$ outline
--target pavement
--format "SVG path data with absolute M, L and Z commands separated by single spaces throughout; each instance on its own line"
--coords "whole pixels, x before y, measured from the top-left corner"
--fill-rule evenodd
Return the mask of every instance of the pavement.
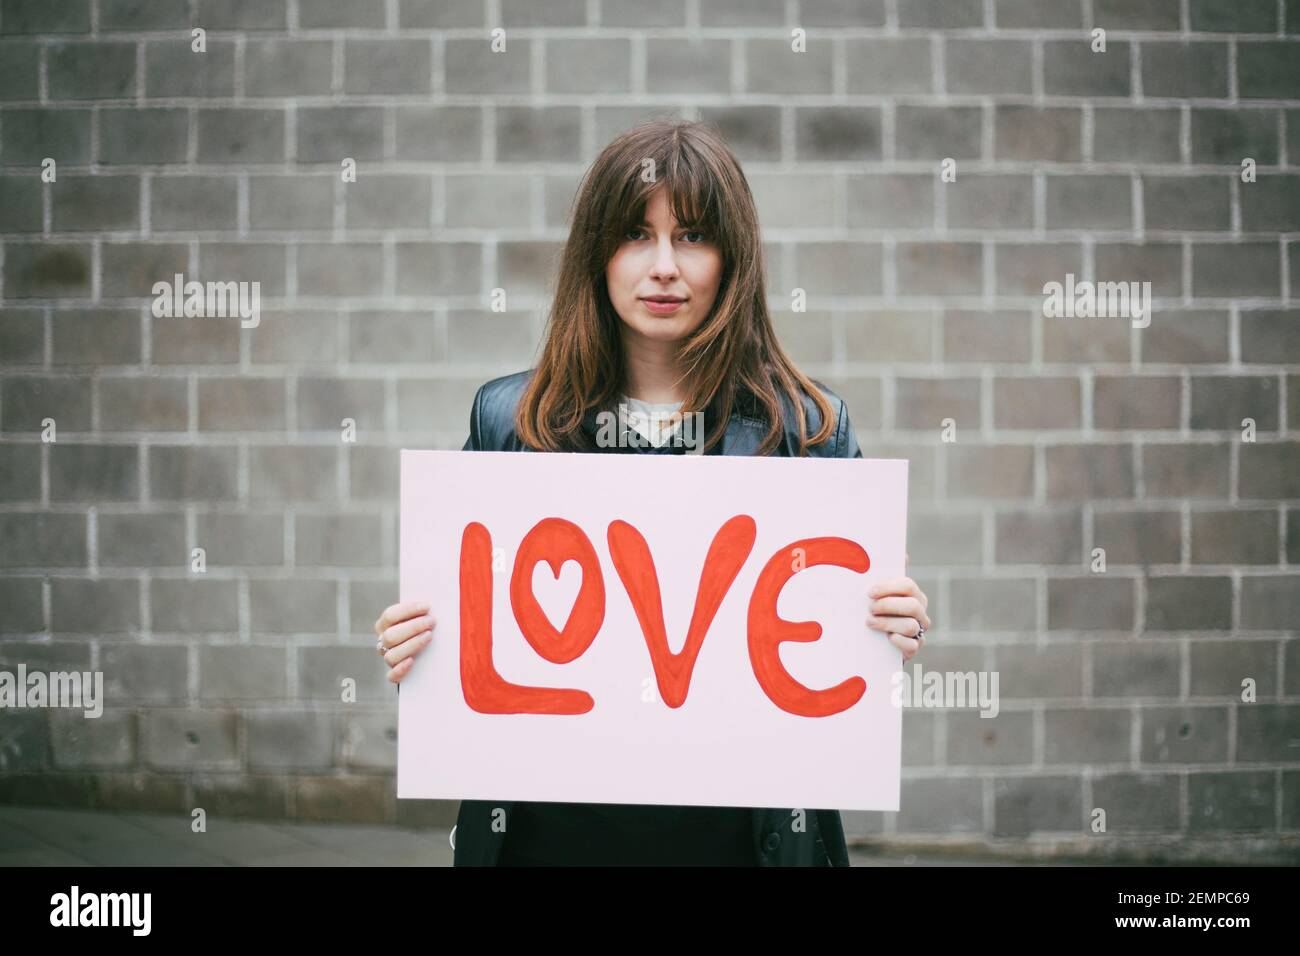
M 0 866 L 451 866 L 452 854 L 448 829 L 360 825 L 249 821 L 208 817 L 205 832 L 193 832 L 189 815 L 69 810 L 0 805 Z M 853 866 L 976 865 L 1004 865 L 1008 863 L 903 853 L 885 854 L 854 849 L 850 855 Z

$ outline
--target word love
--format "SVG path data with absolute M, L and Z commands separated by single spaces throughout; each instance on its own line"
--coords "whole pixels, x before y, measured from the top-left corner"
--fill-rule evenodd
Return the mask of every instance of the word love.
M 517 552 L 509 588 L 512 611 L 523 636 L 538 655 L 555 664 L 571 663 L 590 647 L 603 624 L 606 598 L 604 579 L 595 549 L 580 526 L 551 516 L 540 521 L 524 537 Z M 685 645 L 676 655 L 669 650 L 658 577 L 647 542 L 634 526 L 618 519 L 610 523 L 606 536 L 612 561 L 633 606 L 649 650 L 661 698 L 673 709 L 685 703 L 695 661 L 715 614 L 753 548 L 756 537 L 755 519 L 743 514 L 732 517 L 717 532 L 706 555 Z M 865 693 L 866 681 L 856 675 L 829 689 L 815 690 L 802 685 L 785 670 L 778 653 L 782 642 L 814 642 L 821 636 L 822 626 L 814 621 L 789 622 L 776 615 L 777 602 L 784 585 L 799 569 L 826 564 L 864 573 L 871 567 L 868 553 L 855 542 L 837 536 L 802 539 L 774 553 L 760 572 L 748 605 L 747 628 L 749 661 L 760 687 L 778 708 L 801 717 L 825 717 L 851 708 Z M 583 690 L 519 685 L 504 680 L 494 667 L 492 648 L 492 541 L 485 525 L 472 521 L 463 530 L 460 556 L 461 688 L 468 707 L 484 714 L 587 714 L 595 700 Z M 555 629 L 532 592 L 533 569 L 544 560 L 557 578 L 567 560 L 576 560 L 582 571 L 581 587 L 563 629 Z

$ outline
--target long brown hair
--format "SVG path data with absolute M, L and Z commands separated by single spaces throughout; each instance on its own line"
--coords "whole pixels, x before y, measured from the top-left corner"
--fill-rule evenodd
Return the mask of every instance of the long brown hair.
M 609 408 L 624 389 L 626 371 L 619 319 L 608 296 L 604 270 L 628 232 L 642 221 L 649 196 L 666 185 L 678 225 L 704 231 L 722 252 L 723 273 L 712 311 L 679 347 L 685 395 L 679 414 L 705 410 L 706 450 L 718 442 L 737 404 L 751 408 L 770 425 L 757 453 L 767 455 L 779 444 L 783 430 L 782 396 L 798 411 L 799 454 L 831 437 L 835 427 L 829 401 L 779 345 L 766 307 L 764 258 L 757 214 L 750 188 L 733 153 L 715 129 L 695 121 L 653 120 L 621 134 L 604 149 L 585 174 L 574 200 L 570 232 L 563 252 L 540 359 L 516 410 L 515 433 L 530 448 L 552 451 L 581 449 L 581 421 L 590 410 Z M 800 390 L 817 404 L 821 425 L 813 436 L 807 436 Z

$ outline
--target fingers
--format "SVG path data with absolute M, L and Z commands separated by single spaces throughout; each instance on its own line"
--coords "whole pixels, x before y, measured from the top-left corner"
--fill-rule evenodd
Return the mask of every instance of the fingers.
M 391 605 L 382 612 L 374 627 L 377 636 L 382 636 L 384 631 L 396 624 L 400 623 L 418 615 L 427 614 L 430 609 L 428 602 L 405 602 Z
M 414 664 L 414 657 L 409 657 L 401 661 L 388 672 L 388 681 L 397 685 L 409 672 Z
M 416 617 L 391 626 L 381 634 L 380 638 L 386 650 L 394 648 L 427 630 L 431 629 L 437 624 L 432 615 Z
M 901 577 L 878 583 L 868 590 L 868 596 L 873 599 L 889 596 L 897 596 L 914 597 L 921 601 L 923 606 L 928 606 L 928 598 L 913 579 L 909 577 Z
M 911 597 L 894 597 L 890 596 L 873 601 L 870 606 L 871 616 L 882 617 L 894 616 L 908 618 L 913 618 L 919 621 L 921 626 L 928 629 L 932 626 L 924 605 L 919 599 Z
M 416 636 L 405 640 L 385 653 L 383 657 L 386 663 L 392 668 L 402 661 L 412 658 L 431 642 L 433 635 L 430 629 Z
M 905 663 L 909 661 L 914 657 L 921 647 L 921 643 L 917 639 L 896 634 L 888 634 L 890 643 L 902 652 Z
M 894 634 L 912 638 L 916 637 L 919 633 L 921 625 L 916 618 L 904 616 L 890 617 L 883 617 L 869 616 L 866 622 L 868 627 L 889 634 Z

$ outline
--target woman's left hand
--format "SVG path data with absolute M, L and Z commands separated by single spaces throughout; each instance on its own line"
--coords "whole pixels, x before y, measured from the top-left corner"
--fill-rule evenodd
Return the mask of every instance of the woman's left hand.
M 903 653 L 904 662 L 910 661 L 924 644 L 926 638 L 920 631 L 929 631 L 931 623 L 927 613 L 928 598 L 912 578 L 903 577 L 879 583 L 869 590 L 868 595 L 872 600 L 869 608 L 868 627 L 887 634 L 891 643 Z

